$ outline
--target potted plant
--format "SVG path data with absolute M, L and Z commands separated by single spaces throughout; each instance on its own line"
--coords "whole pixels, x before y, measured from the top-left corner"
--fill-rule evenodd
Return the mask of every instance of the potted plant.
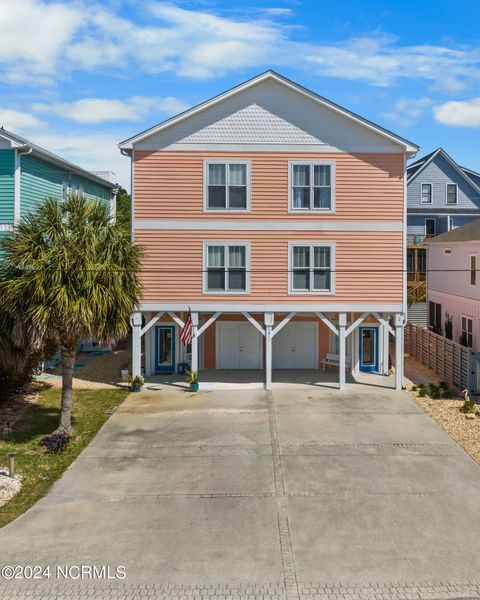
M 131 376 L 128 381 L 128 382 L 130 386 L 130 390 L 133 392 L 140 392 L 144 384 L 144 380 L 141 376 L 137 376 L 133 378 Z
M 198 374 L 197 371 L 191 370 L 187 370 L 186 373 L 186 383 L 188 383 L 191 392 L 198 392 L 199 388 L 198 378 Z

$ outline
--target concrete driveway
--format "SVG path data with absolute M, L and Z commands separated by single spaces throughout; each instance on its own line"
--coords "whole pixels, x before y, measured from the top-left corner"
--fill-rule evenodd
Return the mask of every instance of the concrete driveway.
M 131 395 L 90 445 L 43 500 L 15 522 L 0 531 L 0 563 L 14 565 L 62 565 L 126 566 L 126 580 L 84 580 L 0 581 L 0 598 L 40 597 L 51 598 L 268 598 L 428 599 L 480 597 L 480 468 L 403 393 L 356 384 L 344 392 L 305 386 L 287 389 L 214 392 L 193 395 L 180 391 L 145 392 Z

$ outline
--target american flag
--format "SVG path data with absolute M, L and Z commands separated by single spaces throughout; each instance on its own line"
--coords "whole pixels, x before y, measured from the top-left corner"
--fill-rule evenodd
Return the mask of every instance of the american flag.
M 184 346 L 186 346 L 191 342 L 193 335 L 193 328 L 192 323 L 191 312 L 189 311 L 187 319 L 185 321 L 180 334 L 180 338 Z

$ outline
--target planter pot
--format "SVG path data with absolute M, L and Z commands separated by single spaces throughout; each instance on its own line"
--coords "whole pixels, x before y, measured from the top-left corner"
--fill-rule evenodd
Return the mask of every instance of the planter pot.
M 196 383 L 191 383 L 190 386 L 190 391 L 193 392 L 198 392 L 199 388 L 199 386 L 198 382 Z
M 137 393 L 141 391 L 142 390 L 142 386 L 131 386 L 130 388 L 131 392 Z
M 128 380 L 129 374 L 128 370 L 124 369 L 122 369 L 120 370 L 121 374 L 121 378 L 122 382 L 126 382 Z

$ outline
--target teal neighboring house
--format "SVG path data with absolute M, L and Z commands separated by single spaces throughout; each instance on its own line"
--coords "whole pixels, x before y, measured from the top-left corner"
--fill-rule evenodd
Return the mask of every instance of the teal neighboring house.
M 0 127 L 0 237 L 12 229 L 25 216 L 35 210 L 37 204 L 47 197 L 54 197 L 61 199 L 70 193 L 77 193 L 93 200 L 103 200 L 109 203 L 112 215 L 115 216 L 117 186 L 112 172 L 104 171 L 99 174 L 90 172 L 62 158 L 19 136 Z M 93 340 L 84 340 L 81 347 L 85 351 L 92 351 L 108 349 L 100 346 Z
M 37 204 L 47 197 L 63 198 L 69 193 L 77 193 L 90 199 L 105 200 L 111 205 L 112 216 L 115 212 L 116 183 L 82 168 L 1 127 L 0 132 L 0 235 L 6 231 L 10 231 L 20 219 L 35 209 Z M 102 172 L 107 177 L 109 172 Z

